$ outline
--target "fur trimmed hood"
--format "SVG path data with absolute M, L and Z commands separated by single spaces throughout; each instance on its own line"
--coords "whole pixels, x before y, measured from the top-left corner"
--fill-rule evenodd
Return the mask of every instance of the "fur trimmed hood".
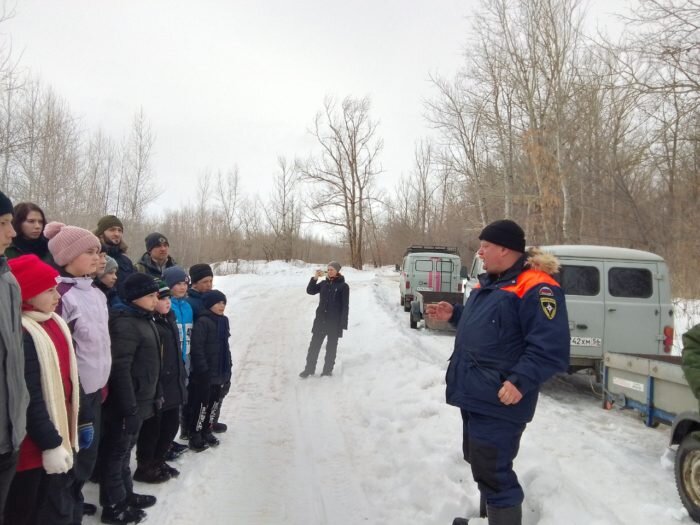
M 525 266 L 530 269 L 542 271 L 551 275 L 558 273 L 561 265 L 555 255 L 544 251 L 537 247 L 530 247 L 526 253 L 526 257 Z

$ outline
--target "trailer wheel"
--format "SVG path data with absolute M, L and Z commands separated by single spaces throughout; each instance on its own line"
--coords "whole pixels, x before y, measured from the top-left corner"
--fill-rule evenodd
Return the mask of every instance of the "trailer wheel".
M 675 476 L 677 489 L 681 500 L 686 509 L 693 520 L 700 523 L 700 442 L 696 437 L 696 433 L 691 433 L 685 437 L 679 446 L 676 454 L 675 465 Z

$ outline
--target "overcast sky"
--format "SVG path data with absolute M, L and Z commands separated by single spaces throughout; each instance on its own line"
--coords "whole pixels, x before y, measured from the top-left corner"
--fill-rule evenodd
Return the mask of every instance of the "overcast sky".
M 175 1 L 17 0 L 15 17 L 0 28 L 11 39 L 15 54 L 22 53 L 21 65 L 50 85 L 66 100 L 87 131 L 101 128 L 116 139 L 127 132 L 134 113 L 142 106 L 156 137 L 152 166 L 165 193 L 157 204 L 173 208 L 185 202 L 196 186 L 196 177 L 207 168 L 225 170 L 238 164 L 244 192 L 266 194 L 276 171 L 276 156 L 303 157 L 316 150 L 307 132 L 326 95 L 372 97 L 372 117 L 380 122 L 379 132 L 385 144 L 381 160 L 385 187 L 412 168 L 414 143 L 429 132 L 423 118 L 423 101 L 434 93 L 428 81 L 429 73 L 451 76 L 460 66 L 477 0 L 223 0 Z M 592 1 L 595 12 L 623 0 Z

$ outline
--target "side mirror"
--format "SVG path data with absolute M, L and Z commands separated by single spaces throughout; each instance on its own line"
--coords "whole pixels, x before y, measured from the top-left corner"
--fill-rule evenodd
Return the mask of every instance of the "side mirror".
M 466 266 L 462 266 L 460 272 L 460 276 L 461 278 L 469 280 L 468 268 Z

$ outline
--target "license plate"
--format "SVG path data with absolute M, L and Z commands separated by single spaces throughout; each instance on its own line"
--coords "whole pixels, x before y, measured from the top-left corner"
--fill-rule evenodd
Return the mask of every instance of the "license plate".
M 570 339 L 570 343 L 572 346 L 595 347 L 602 347 L 602 339 L 593 337 L 576 337 L 572 336 Z

